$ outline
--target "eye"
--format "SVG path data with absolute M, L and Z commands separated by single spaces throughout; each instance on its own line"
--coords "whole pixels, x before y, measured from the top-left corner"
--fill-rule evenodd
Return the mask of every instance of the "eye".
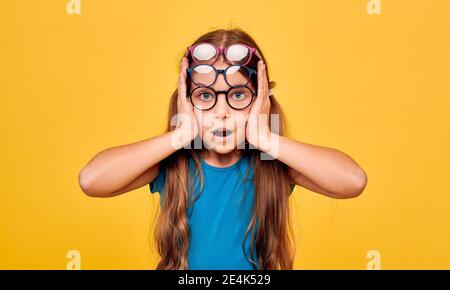
M 205 93 L 201 93 L 199 96 L 200 99 L 204 101 L 208 101 L 211 97 L 211 94 L 209 93 L 203 92 Z
M 233 93 L 232 97 L 237 100 L 243 100 L 241 99 L 245 98 L 245 93 L 243 92 L 236 92 L 234 93 Z

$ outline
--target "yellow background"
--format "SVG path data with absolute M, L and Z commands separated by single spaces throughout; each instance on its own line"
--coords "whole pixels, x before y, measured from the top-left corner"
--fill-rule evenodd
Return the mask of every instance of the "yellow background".
M 163 132 L 170 95 L 176 87 L 178 63 L 186 46 L 200 35 L 216 28 L 240 27 L 255 37 L 266 56 L 272 80 L 277 82 L 275 94 L 286 111 L 292 135 L 300 141 L 339 149 L 349 154 L 367 171 L 369 181 L 365 191 L 358 199 L 336 201 L 296 186 L 294 201 L 298 246 L 295 269 L 365 269 L 370 260 L 365 255 L 372 249 L 380 252 L 382 269 L 450 268 L 450 192 L 449 188 L 450 156 L 450 56 L 450 1 L 383 0 L 381 15 L 369 15 L 366 10 L 367 0 L 317 1 L 128 1 L 82 0 L 81 15 L 69 15 L 66 11 L 67 0 L 30 1 L 26 0 L 1 0 L 0 5 L 0 159 L 0 269 L 64 269 L 70 260 L 65 255 L 72 249 L 80 252 L 82 269 L 153 269 L 158 259 L 151 245 L 152 225 L 159 200 L 158 195 L 150 195 L 148 186 L 109 200 L 85 197 L 78 186 L 77 173 L 94 154 L 106 148 L 149 138 Z

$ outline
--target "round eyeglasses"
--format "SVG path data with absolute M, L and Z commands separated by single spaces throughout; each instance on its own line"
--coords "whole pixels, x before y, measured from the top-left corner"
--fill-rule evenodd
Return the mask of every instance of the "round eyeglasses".
M 246 86 L 231 87 L 226 91 L 216 91 L 209 87 L 203 86 L 197 87 L 189 93 L 188 98 L 190 98 L 192 104 L 196 109 L 204 111 L 212 108 L 216 105 L 219 94 L 225 94 L 227 103 L 230 107 L 236 110 L 242 110 L 248 107 L 252 102 L 253 98 L 257 96 L 257 93 L 254 93 L 251 89 Z
M 246 86 L 253 76 L 256 76 L 256 70 L 242 65 L 232 65 L 223 70 L 214 68 L 214 66 L 205 64 L 199 64 L 201 65 L 196 65 L 187 69 L 187 73 L 192 81 L 196 85 L 205 86 L 209 86 L 213 85 L 216 81 L 219 74 L 223 74 L 226 83 L 231 87 L 236 86 Z
M 198 64 L 213 64 L 217 59 L 220 54 L 223 54 L 227 63 L 236 65 L 237 64 L 242 65 L 247 65 L 254 54 L 259 58 L 259 56 L 255 48 L 249 46 L 241 43 L 235 43 L 228 46 L 224 48 L 214 46 L 212 43 L 202 42 L 189 47 L 188 48 L 185 56 L 188 56 L 190 54 L 194 62 Z

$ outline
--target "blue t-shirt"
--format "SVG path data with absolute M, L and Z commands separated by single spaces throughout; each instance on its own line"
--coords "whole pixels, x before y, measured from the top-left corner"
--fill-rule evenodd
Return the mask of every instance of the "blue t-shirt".
M 195 198 L 197 198 L 192 206 L 188 208 L 188 220 L 191 238 L 188 253 L 188 268 L 206 270 L 222 269 L 229 270 L 251 270 L 256 268 L 245 256 L 242 246 L 244 235 L 253 215 L 252 210 L 254 199 L 253 169 L 249 165 L 249 157 L 242 157 L 233 165 L 226 167 L 213 167 L 202 160 L 202 168 L 204 180 L 203 192 L 199 195 L 199 187 L 195 188 Z M 165 171 L 161 169 L 154 181 L 149 184 L 151 192 L 161 192 L 161 201 L 163 197 L 162 191 L 164 186 L 165 178 Z M 250 255 L 251 228 L 245 239 L 246 256 Z M 194 162 L 190 158 L 189 163 L 190 172 L 194 173 L 195 167 Z M 251 259 L 257 263 L 255 250 Z M 198 175 L 193 183 L 198 184 Z M 243 177 L 248 173 L 245 183 Z

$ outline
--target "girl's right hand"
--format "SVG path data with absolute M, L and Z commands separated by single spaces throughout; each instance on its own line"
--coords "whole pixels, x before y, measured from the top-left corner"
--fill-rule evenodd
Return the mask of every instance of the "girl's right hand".
M 191 142 L 198 134 L 198 124 L 195 117 L 194 112 L 194 108 L 191 103 L 187 96 L 187 77 L 188 59 L 184 56 L 181 63 L 181 70 L 179 78 L 178 90 L 177 109 L 177 122 L 175 130 L 179 132 L 182 140 L 185 145 Z

